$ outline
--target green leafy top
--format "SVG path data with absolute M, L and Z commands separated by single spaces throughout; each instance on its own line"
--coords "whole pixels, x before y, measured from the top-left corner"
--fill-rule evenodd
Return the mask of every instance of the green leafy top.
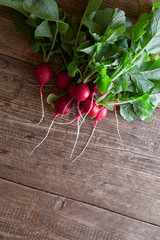
M 133 25 L 125 16 L 123 11 L 116 8 L 109 8 L 99 9 L 103 0 L 89 0 L 83 16 L 80 22 L 75 18 L 68 17 L 64 11 L 58 7 L 56 1 L 52 0 L 0 0 L 0 4 L 14 9 L 13 16 L 15 27 L 26 34 L 29 43 L 32 44 L 32 51 L 35 52 L 43 51 L 43 60 L 48 61 L 52 56 L 56 62 L 61 64 L 62 69 L 67 69 L 70 76 L 74 77 L 74 82 L 88 82 L 92 88 L 94 83 L 96 83 L 96 87 L 103 95 L 95 95 L 97 104 L 105 106 L 112 111 L 115 103 L 120 105 L 120 113 L 125 120 L 130 121 L 137 118 L 147 121 L 152 120 L 154 110 L 160 101 L 160 2 L 155 3 L 150 14 L 146 13 L 140 15 L 137 21 Z

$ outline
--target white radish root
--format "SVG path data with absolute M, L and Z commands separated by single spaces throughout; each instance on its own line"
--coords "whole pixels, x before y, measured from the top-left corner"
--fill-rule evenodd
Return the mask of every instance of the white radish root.
M 56 114 L 53 118 L 53 119 L 48 129 L 47 133 L 40 143 L 36 145 L 32 151 L 29 155 L 30 157 L 38 147 L 45 141 L 49 134 L 55 119 L 59 114 Z
M 78 116 L 77 123 L 77 134 L 75 142 L 72 150 L 70 156 L 70 158 L 72 158 L 75 148 L 76 147 L 79 136 L 80 130 L 80 116 Z
M 38 125 L 42 122 L 45 116 L 44 111 L 43 99 L 43 95 L 42 91 L 43 85 L 41 85 L 40 88 L 40 92 L 41 102 L 42 112 L 42 116 L 39 122 L 38 121 Z
M 98 121 L 95 121 L 95 123 L 91 134 L 85 146 L 81 152 L 77 157 L 72 160 L 72 164 L 74 162 L 83 154 L 87 147 L 95 131 Z

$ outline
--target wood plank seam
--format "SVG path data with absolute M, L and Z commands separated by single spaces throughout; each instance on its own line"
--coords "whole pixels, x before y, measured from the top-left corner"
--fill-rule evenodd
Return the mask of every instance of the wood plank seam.
M 105 210 L 119 215 L 122 216 L 126 217 L 130 219 L 137 220 L 137 221 L 152 225 L 158 227 L 160 227 L 160 225 L 156 224 L 143 220 L 129 216 L 112 210 L 113 209 L 109 209 L 107 208 L 101 207 L 95 204 L 89 203 L 88 202 L 77 199 L 76 199 L 66 196 L 52 192 L 48 191 L 38 188 L 31 186 L 26 185 L 9 179 L 0 177 L 0 179 L 16 184 L 22 186 L 27 187 L 27 188 L 35 190 L 46 193 L 53 195 L 57 195 L 55 196 L 60 197 L 62 198 L 71 200 L 76 201 L 80 203 L 82 203 L 92 206 L 97 207 L 97 208 Z

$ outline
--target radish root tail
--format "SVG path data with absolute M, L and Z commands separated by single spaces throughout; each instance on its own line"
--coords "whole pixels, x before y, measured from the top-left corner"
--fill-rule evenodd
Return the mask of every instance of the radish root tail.
M 87 147 L 95 131 L 96 127 L 96 126 L 98 122 L 96 121 L 91 134 L 85 146 L 81 152 L 77 157 L 72 160 L 72 164 L 74 162 L 83 154 Z
M 42 87 L 44 86 L 40 86 L 40 92 L 41 102 L 42 112 L 42 116 L 39 122 L 38 121 L 38 125 L 42 122 L 45 116 L 44 111 L 43 98 Z
M 76 147 L 79 136 L 80 130 L 80 117 L 78 117 L 77 122 L 77 134 L 75 142 L 71 153 L 70 158 L 72 158 L 75 148 Z
M 55 121 L 56 124 L 63 125 L 67 125 L 71 124 L 76 121 L 77 118 L 79 118 L 79 114 L 78 116 L 74 118 L 74 119 L 69 122 L 64 123 L 62 122 L 57 122 Z
M 56 114 L 53 119 L 48 129 L 47 133 L 40 143 L 36 145 L 32 151 L 29 155 L 30 157 L 38 147 L 45 141 L 49 134 L 55 119 L 58 115 L 59 114 Z

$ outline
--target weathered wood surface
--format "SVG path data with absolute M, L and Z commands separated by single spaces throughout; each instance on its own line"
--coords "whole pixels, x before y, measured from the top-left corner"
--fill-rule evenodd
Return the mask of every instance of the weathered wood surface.
M 27 239 L 31 240 L 35 239 L 42 240 L 115 240 L 159 240 L 160 228 L 156 226 L 145 223 L 105 210 L 59 196 L 39 191 L 2 180 L 0 180 L 0 187 L 1 191 L 0 200 L 0 239 Z
M 60 234 L 56 235 L 45 235 L 40 238 L 36 237 L 34 230 L 30 230 L 33 234 L 31 239 L 41 239 L 46 236 L 50 239 L 88 239 L 110 239 L 114 240 L 125 239 L 129 240 L 156 239 L 160 236 L 159 228 L 146 223 L 142 223 L 136 219 L 160 226 L 160 213 L 159 209 L 160 203 L 160 135 L 158 131 L 160 124 L 160 109 L 155 110 L 153 121 L 148 123 L 140 121 L 127 122 L 119 116 L 119 126 L 124 146 L 122 150 L 117 133 L 115 115 L 110 112 L 105 120 L 99 124 L 88 148 L 82 157 L 72 164 L 69 157 L 76 135 L 76 122 L 70 126 L 55 125 L 45 143 L 29 158 L 28 155 L 36 144 L 40 141 L 45 134 L 54 113 L 45 101 L 46 119 L 40 127 L 32 123 L 39 121 L 41 113 L 40 99 L 38 86 L 32 85 L 26 82 L 34 84 L 33 75 L 34 65 L 41 61 L 41 57 L 36 54 L 32 54 L 26 40 L 25 35 L 14 29 L 9 8 L 0 7 L 0 104 L 0 177 L 62 196 L 97 206 L 103 210 L 88 205 L 90 213 L 84 225 L 91 223 L 98 224 L 103 235 L 94 235 L 95 228 L 87 230 L 79 226 L 74 225 L 71 217 L 73 228 L 79 228 L 78 233 L 72 232 L 70 227 L 65 227 L 67 235 Z M 128 16 L 135 20 L 140 12 L 150 9 L 152 2 L 147 0 L 139 1 L 124 1 L 104 1 L 103 6 L 118 7 L 126 11 Z M 15 199 L 14 203 L 16 209 L 21 199 L 21 195 L 33 191 L 7 182 L 1 181 L 0 195 L 3 202 Z M 71 15 L 81 16 L 87 1 L 59 1 L 59 4 Z M 90 133 L 93 126 L 92 121 L 87 119 L 82 129 L 75 155 L 79 153 Z M 78 206 L 83 203 L 72 202 L 75 207 L 73 215 L 78 223 L 78 214 L 83 218 L 87 217 L 84 209 Z M 119 227 L 121 222 L 126 226 L 127 230 L 117 236 L 116 228 L 117 218 Z M 19 236 L 14 233 L 9 238 L 6 232 L 2 239 L 25 239 L 25 236 Z M 44 87 L 44 98 L 52 91 L 52 87 Z M 67 122 L 76 115 L 76 110 L 63 120 Z M 109 229 L 102 222 L 112 218 Z M 29 218 L 27 225 L 37 225 L 36 221 Z M 43 193 L 41 206 L 45 207 L 44 200 L 48 195 Z M 18 192 L 17 199 L 12 189 L 14 185 Z M 83 237 L 86 231 L 90 232 L 89 237 Z M 39 225 L 38 230 L 44 223 L 44 229 L 48 229 L 44 222 Z M 21 224 L 13 219 L 11 224 Z M 62 225 L 58 231 L 63 232 Z M 3 213 L 8 214 L 5 207 Z M 25 225 L 19 225 L 21 230 Z M 53 69 L 57 69 L 57 66 L 53 65 Z M 56 199 L 52 194 L 50 198 Z M 48 216 L 49 221 L 53 216 Z M 69 223 L 67 219 L 64 225 Z M 129 216 L 126 218 L 119 215 Z M 115 212 L 111 214 L 108 210 Z M 22 208 L 25 206 L 25 199 Z
M 72 164 L 69 157 L 76 135 L 76 122 L 70 126 L 55 125 L 48 138 L 44 144 L 39 147 L 31 157 L 28 156 L 32 149 L 42 138 L 46 132 L 54 113 L 49 106 L 45 103 L 46 117 L 47 118 L 41 126 L 33 124 L 25 124 L 28 122 L 38 122 L 40 117 L 39 92 L 38 86 L 33 86 L 26 83 L 23 78 L 25 70 L 28 72 L 28 80 L 32 82 L 32 66 L 11 58 L 1 55 L 1 66 L 5 66 L 1 70 L 1 114 L 0 119 L 1 133 L 0 137 L 1 141 L 0 147 L 1 151 L 0 172 L 0 176 L 4 178 L 13 180 L 31 186 L 37 187 L 51 192 L 94 204 L 132 217 L 156 224 L 160 224 L 160 213 L 158 210 L 160 203 L 160 173 L 159 140 L 160 136 L 157 129 L 160 124 L 159 113 L 160 109 L 156 109 L 153 122 L 147 123 L 140 121 L 127 122 L 119 117 L 119 126 L 125 148 L 121 151 L 121 145 L 117 133 L 115 118 L 113 112 L 109 113 L 108 118 L 98 125 L 90 145 L 82 157 Z M 84 139 L 87 139 L 93 125 L 92 120 L 86 120 L 81 132 L 81 134 L 77 149 L 74 153 L 78 154 L 85 143 Z M 65 117 L 64 121 L 70 121 L 77 113 L 73 113 Z M 46 86 L 44 93 L 45 98 L 51 89 Z

